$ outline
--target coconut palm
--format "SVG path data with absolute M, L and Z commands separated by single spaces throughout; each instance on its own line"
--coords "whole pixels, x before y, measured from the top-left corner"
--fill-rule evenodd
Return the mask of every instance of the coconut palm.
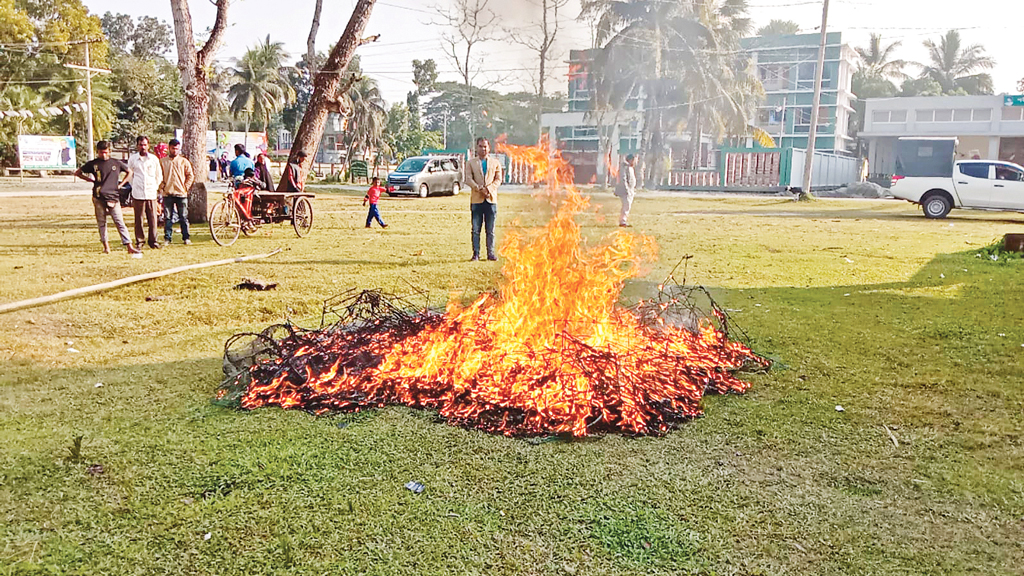
M 893 54 L 897 48 L 901 46 L 901 42 L 897 41 L 883 46 L 881 34 L 872 33 L 867 47 L 859 47 L 855 49 L 861 61 L 859 68 L 867 75 L 892 80 L 900 81 L 908 77 L 902 70 L 907 64 L 906 60 L 892 58 Z
M 951 29 L 937 43 L 930 39 L 924 41 L 924 46 L 928 50 L 929 62 L 922 65 L 921 77 L 935 80 L 942 88 L 944 93 L 950 93 L 961 89 L 969 94 L 991 94 L 994 90 L 992 78 L 990 74 L 977 71 L 992 69 L 996 62 L 985 54 L 985 50 L 979 43 L 963 47 L 959 32 Z
M 795 22 L 787 20 L 773 19 L 767 25 L 763 26 L 757 30 L 756 35 L 763 37 L 790 35 L 800 34 L 800 26 Z
M 232 72 L 234 82 L 228 91 L 231 111 L 237 115 L 241 115 L 261 121 L 264 132 L 270 123 L 272 115 L 278 112 L 295 99 L 295 92 L 287 78 L 287 69 L 283 64 L 288 55 L 283 48 L 283 43 L 270 41 L 269 34 L 265 41 L 248 50 L 241 59 L 236 59 L 236 65 Z
M 600 107 L 624 100 L 623 95 L 641 91 L 645 97 L 645 124 L 643 148 L 647 156 L 646 176 L 657 180 L 665 147 L 663 130 L 685 128 L 691 133 L 691 163 L 698 158 L 700 134 L 709 132 L 717 136 L 746 134 L 749 130 L 747 118 L 763 91 L 749 63 L 740 56 L 739 39 L 749 34 L 751 27 L 745 0 L 701 0 L 689 1 L 639 0 L 584 0 L 583 15 L 597 18 L 597 41 L 603 45 L 596 61 L 596 104 Z
M 596 20 L 596 41 L 602 47 L 595 61 L 598 76 L 597 89 L 616 89 L 622 92 L 597 97 L 606 102 L 621 102 L 642 93 L 645 107 L 644 129 L 641 148 L 645 152 L 641 176 L 657 180 L 662 166 L 665 151 L 664 128 L 665 109 L 661 103 L 668 103 L 679 90 L 682 79 L 680 61 L 698 61 L 696 50 L 707 43 L 703 38 L 710 33 L 695 17 L 694 3 L 657 0 L 582 0 L 580 18 Z
M 695 61 L 689 61 L 683 89 L 687 97 L 687 110 L 686 126 L 690 134 L 690 157 L 687 164 L 692 168 L 698 167 L 701 137 L 706 133 L 719 140 L 727 136 L 744 136 L 751 133 L 750 119 L 765 94 L 752 62 L 736 53 L 740 38 L 748 35 L 752 23 L 746 14 L 747 5 L 745 0 L 726 0 L 720 3 L 713 0 L 705 0 L 696 4 L 699 21 L 709 32 L 707 45 Z
M 371 78 L 361 77 L 348 91 L 345 95 L 343 105 L 349 112 L 348 132 L 346 136 L 347 152 L 346 160 L 350 163 L 355 152 L 362 151 L 368 154 L 372 151 L 383 152 L 389 147 L 383 135 L 387 120 L 387 112 L 377 82 Z

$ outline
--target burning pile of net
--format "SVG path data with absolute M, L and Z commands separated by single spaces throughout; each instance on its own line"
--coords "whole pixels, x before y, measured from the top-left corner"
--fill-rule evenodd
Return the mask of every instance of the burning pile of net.
M 654 259 L 656 250 L 652 238 L 618 231 L 592 246 L 584 241 L 575 218 L 590 202 L 571 185 L 571 170 L 555 151 L 507 146 L 498 149 L 534 164 L 533 178 L 548 183 L 548 198 L 555 207 L 554 216 L 540 231 L 508 233 L 500 251 L 504 259 L 500 287 L 465 306 L 453 297 L 442 312 L 375 291 L 352 292 L 328 303 L 320 329 L 306 330 L 290 325 L 273 326 L 261 335 L 240 335 L 228 343 L 225 363 L 238 369 L 218 396 L 248 410 L 271 405 L 315 412 L 350 411 L 396 404 L 436 410 L 448 423 L 509 435 L 570 434 L 577 437 L 595 433 L 663 434 L 674 425 L 700 415 L 704 393 L 743 393 L 749 385 L 735 376 L 737 370 L 767 367 L 768 363 L 742 344 L 729 339 L 727 317 L 701 288 L 673 286 L 629 309 L 616 305 L 626 280 L 639 275 L 643 264 Z

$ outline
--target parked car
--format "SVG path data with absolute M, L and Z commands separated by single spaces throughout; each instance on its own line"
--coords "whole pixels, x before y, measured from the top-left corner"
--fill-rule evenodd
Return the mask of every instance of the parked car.
M 405 159 L 387 178 L 387 190 L 390 195 L 405 193 L 418 194 L 422 199 L 434 193 L 447 192 L 457 196 L 460 192 L 462 187 L 462 166 L 460 158 L 448 156 L 417 156 Z
M 895 197 L 921 205 L 925 216 L 929 218 L 944 218 L 954 208 L 1012 211 L 1024 212 L 1024 167 L 1009 162 L 992 160 L 955 160 L 956 138 L 900 138 L 897 144 L 896 172 L 892 178 L 890 193 Z

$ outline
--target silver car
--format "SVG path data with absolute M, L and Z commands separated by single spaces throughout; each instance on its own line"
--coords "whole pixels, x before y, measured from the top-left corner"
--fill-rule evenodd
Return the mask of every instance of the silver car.
M 387 178 L 387 191 L 389 195 L 407 193 L 418 194 L 422 199 L 432 194 L 446 192 L 455 195 L 460 193 L 463 179 L 461 158 L 452 156 L 417 156 L 405 159 Z

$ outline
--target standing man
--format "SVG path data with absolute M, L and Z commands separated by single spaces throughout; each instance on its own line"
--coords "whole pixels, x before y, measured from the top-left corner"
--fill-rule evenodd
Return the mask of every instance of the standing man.
M 636 189 L 635 160 L 635 156 L 631 154 L 626 157 L 624 165 L 620 171 L 620 177 L 615 189 L 614 194 L 620 198 L 622 204 L 620 216 L 620 227 L 630 227 L 628 220 Z
M 177 139 L 173 139 L 168 142 L 168 156 L 161 159 L 162 179 L 157 193 L 163 196 L 165 212 L 165 226 L 164 237 L 166 245 L 172 241 L 174 214 L 176 210 L 180 222 L 182 239 L 185 245 L 191 245 L 189 229 L 187 204 L 188 192 L 194 181 L 194 171 L 190 162 L 180 154 L 181 144 Z
M 150 143 L 148 137 L 141 135 L 137 137 L 137 153 L 132 155 L 128 161 L 128 168 L 133 172 L 132 185 L 132 203 L 134 215 L 134 227 L 136 247 L 141 249 L 145 240 L 151 249 L 160 249 L 161 245 L 157 242 L 156 235 L 157 220 L 156 209 L 158 198 L 157 192 L 162 178 L 162 171 L 159 158 L 149 152 Z M 143 236 L 143 220 L 145 216 L 149 235 Z
M 106 221 L 108 215 L 112 218 L 120 236 L 122 243 L 133 258 L 141 258 L 141 251 L 133 247 L 123 219 L 120 203 L 119 189 L 132 178 L 132 171 L 124 162 L 110 158 L 109 142 L 104 139 L 96 143 L 97 157 L 76 170 L 75 176 L 93 184 L 92 199 L 100 237 L 104 253 L 111 253 L 107 236 Z
M 496 198 L 498 188 L 502 180 L 502 169 L 499 159 L 489 155 L 490 145 L 486 138 L 480 137 L 475 140 L 475 156 L 465 164 L 465 180 L 471 189 L 472 235 L 471 235 L 473 255 L 470 261 L 478 261 L 480 257 L 480 240 L 481 228 L 485 228 L 487 259 L 493 261 L 497 260 L 494 248 L 494 229 L 497 211 Z
M 234 144 L 234 150 L 236 157 L 230 164 L 230 177 L 239 177 L 244 175 L 246 169 L 255 169 L 254 163 L 249 157 L 246 152 L 244 145 L 240 144 Z

